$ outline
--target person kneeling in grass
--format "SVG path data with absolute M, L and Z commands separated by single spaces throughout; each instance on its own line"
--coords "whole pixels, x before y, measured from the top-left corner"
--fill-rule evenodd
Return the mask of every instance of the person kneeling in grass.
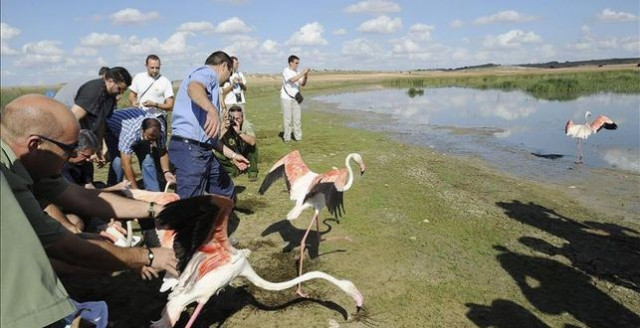
M 245 120 L 243 111 L 241 107 L 237 105 L 232 105 L 228 111 L 228 117 L 225 123 L 221 140 L 227 147 L 247 158 L 251 164 L 246 170 L 241 171 L 227 158 L 223 155 L 217 152 L 215 153 L 224 168 L 230 176 L 235 177 L 243 173 L 248 173 L 249 181 L 257 181 L 258 177 L 258 152 L 255 132 L 252 124 L 247 120 Z

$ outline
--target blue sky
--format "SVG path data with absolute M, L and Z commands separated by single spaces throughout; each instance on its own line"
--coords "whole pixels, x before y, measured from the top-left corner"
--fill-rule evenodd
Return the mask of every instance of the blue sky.
M 240 58 L 241 70 L 248 73 L 276 73 L 282 71 L 290 54 L 301 57 L 301 68 L 356 70 L 399 70 L 459 67 L 489 63 L 506 64 L 630 57 L 640 57 L 639 0 L 500 1 L 440 0 L 291 1 L 225 0 L 178 1 L 57 1 L 1 0 L 1 86 L 56 84 L 81 76 L 96 76 L 100 66 L 124 66 L 133 74 L 144 70 L 144 58 L 152 52 L 162 57 L 162 74 L 173 80 L 181 80 L 191 67 L 202 64 L 211 52 L 221 49 Z

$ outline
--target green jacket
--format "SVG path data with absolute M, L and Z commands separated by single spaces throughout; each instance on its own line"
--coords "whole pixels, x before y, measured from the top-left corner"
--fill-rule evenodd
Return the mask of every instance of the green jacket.
M 0 327 L 42 327 L 53 323 L 76 311 L 66 291 L 52 268 L 43 248 L 30 224 L 11 190 L 3 172 L 0 179 L 1 188 L 0 193 L 1 200 L 0 229 L 1 233 L 0 240 L 1 247 L 0 258 L 0 279 L 1 283 L 0 296 Z

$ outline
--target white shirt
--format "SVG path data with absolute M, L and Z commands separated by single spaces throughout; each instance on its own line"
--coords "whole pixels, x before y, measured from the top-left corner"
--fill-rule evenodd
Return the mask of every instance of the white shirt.
M 245 104 L 246 100 L 245 99 L 244 91 L 242 89 L 239 84 L 235 84 L 233 89 L 226 95 L 224 100 L 225 104 L 231 105 L 236 104 Z M 236 78 L 238 78 L 242 84 L 246 85 L 246 80 L 242 72 L 234 72 L 230 77 L 228 81 L 224 84 L 223 88 L 227 88 L 230 84 L 230 81 L 232 81 Z M 236 94 L 240 94 L 240 102 L 238 102 L 236 98 Z
M 299 74 L 298 72 L 288 67 L 286 67 L 283 72 L 282 77 L 283 75 L 283 86 L 281 89 L 281 93 L 280 95 L 281 99 L 293 99 L 294 95 L 299 92 L 299 85 L 302 80 L 302 78 L 293 83 L 289 82 L 289 79 L 293 78 Z M 286 93 L 285 91 L 286 88 Z
M 145 107 L 141 104 L 148 100 L 158 103 L 164 103 L 165 99 L 172 97 L 174 97 L 174 94 L 171 82 L 169 79 L 161 75 L 157 79 L 157 80 L 149 76 L 147 72 L 143 72 L 135 75 L 135 76 L 129 89 L 137 93 L 138 99 L 138 106 L 147 112 L 155 116 L 166 115 L 166 111 L 153 107 Z

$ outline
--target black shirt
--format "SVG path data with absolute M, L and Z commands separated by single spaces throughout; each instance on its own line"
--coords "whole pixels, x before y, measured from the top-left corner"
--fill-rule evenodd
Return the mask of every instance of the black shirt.
M 95 134 L 104 123 L 106 118 L 113 110 L 117 102 L 115 95 L 110 95 L 107 91 L 104 80 L 105 79 L 100 78 L 86 82 L 80 87 L 75 97 L 75 104 L 83 108 L 88 114 L 79 121 L 82 129 L 90 129 Z
M 65 180 L 71 183 L 77 184 L 83 186 L 88 183 L 92 183 L 93 179 L 93 175 L 94 171 L 93 164 L 85 161 L 82 164 L 78 165 L 67 162 L 63 167 L 61 174 Z

